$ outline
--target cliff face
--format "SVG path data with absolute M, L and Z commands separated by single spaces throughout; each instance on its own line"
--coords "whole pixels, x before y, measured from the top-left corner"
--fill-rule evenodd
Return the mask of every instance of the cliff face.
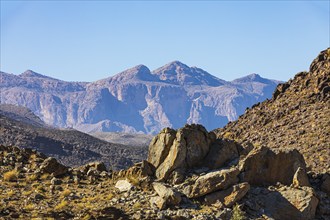
M 141 132 L 151 134 L 157 133 L 164 127 L 180 128 L 187 123 L 201 123 L 208 129 L 213 129 L 223 126 L 229 121 L 235 120 L 247 107 L 271 97 L 273 91 L 279 82 L 265 79 L 255 74 L 229 82 L 217 78 L 201 69 L 194 67 L 189 67 L 179 62 L 175 61 L 151 72 L 146 66 L 140 65 L 127 70 L 114 76 L 91 83 L 71 82 L 66 82 L 41 75 L 29 70 L 18 76 L 0 72 L 1 103 L 19 105 L 29 108 L 47 124 L 60 127 L 72 127 L 85 132 L 108 131 L 133 132 Z
M 309 167 L 316 171 L 325 172 L 329 172 L 330 168 L 330 138 L 330 69 L 330 48 L 320 53 L 315 60 L 311 63 L 309 72 L 303 72 L 299 73 L 291 80 L 283 84 L 278 85 L 271 99 L 260 104 L 254 106 L 238 119 L 224 127 L 215 131 L 218 137 L 236 140 L 246 146 L 250 143 L 256 146 L 263 145 L 275 148 L 298 149 L 304 156 Z

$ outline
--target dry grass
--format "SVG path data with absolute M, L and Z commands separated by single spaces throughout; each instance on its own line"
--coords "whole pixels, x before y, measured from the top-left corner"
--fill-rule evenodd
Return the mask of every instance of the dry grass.
M 17 179 L 19 172 L 16 170 L 12 170 L 10 171 L 9 171 L 3 174 L 3 177 L 4 181 L 8 181 L 8 182 L 17 180 Z

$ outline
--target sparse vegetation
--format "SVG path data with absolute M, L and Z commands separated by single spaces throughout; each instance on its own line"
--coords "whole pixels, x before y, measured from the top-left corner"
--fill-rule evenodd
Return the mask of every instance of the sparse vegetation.
M 238 204 L 235 204 L 233 208 L 231 220 L 244 220 L 246 219 L 244 213 L 240 208 Z
M 18 175 L 19 173 L 18 171 L 14 169 L 14 170 L 9 171 L 3 174 L 3 177 L 4 181 L 13 181 L 17 180 Z

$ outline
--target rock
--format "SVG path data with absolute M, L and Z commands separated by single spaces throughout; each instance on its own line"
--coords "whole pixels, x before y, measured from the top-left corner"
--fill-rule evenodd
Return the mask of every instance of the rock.
M 248 198 L 251 203 L 255 202 L 261 206 L 264 214 L 271 219 L 290 219 L 309 220 L 314 219 L 317 205 L 318 205 L 318 200 L 314 194 L 313 188 L 308 187 L 304 187 L 296 188 L 285 186 L 284 186 L 270 190 L 264 188 L 262 193 L 258 193 L 253 196 Z
M 62 184 L 62 180 L 54 177 L 51 179 L 51 184 L 54 185 L 58 185 Z
M 176 205 L 180 203 L 181 201 L 181 197 L 180 193 L 175 190 L 170 188 L 170 187 L 165 186 L 163 183 L 155 182 L 152 185 L 157 194 L 163 199 L 165 200 L 166 205 L 170 206 L 172 205 Z
M 249 183 L 244 182 L 246 183 L 241 183 L 233 186 L 225 190 L 212 193 L 205 196 L 205 200 L 206 204 L 213 204 L 219 201 L 225 205 L 226 207 L 230 207 L 234 205 L 234 204 L 242 199 L 246 194 L 249 191 L 250 187 Z
M 53 174 L 54 177 L 59 176 L 67 173 L 68 169 L 67 167 L 59 163 L 58 163 L 56 159 L 51 157 L 48 157 L 48 158 L 44 160 L 40 166 L 40 172 L 42 173 L 46 173 Z
M 217 219 L 226 220 L 230 220 L 232 216 L 232 210 L 228 208 L 224 208 L 223 210 L 219 211 L 216 215 Z
M 117 173 L 116 171 L 114 174 L 117 178 L 124 178 L 135 177 L 141 179 L 145 178 L 146 177 L 153 176 L 155 171 L 155 169 L 153 165 L 147 161 L 143 160 L 144 161 L 135 164 L 126 170 L 122 170 Z
M 293 180 L 293 186 L 296 187 L 307 186 L 311 186 L 309 182 L 309 180 L 306 172 L 300 167 L 299 167 L 294 175 Z
M 75 169 L 78 170 L 79 170 L 85 174 L 87 174 L 87 172 L 91 169 L 95 170 L 99 172 L 107 171 L 105 164 L 102 162 L 91 162 L 87 164 L 79 167 Z
M 209 134 L 203 126 L 199 125 L 191 124 L 193 125 L 187 125 L 177 131 L 174 139 L 174 134 L 173 130 L 164 130 L 164 131 L 154 138 L 154 140 L 149 147 L 149 152 L 148 161 L 155 165 L 156 169 L 156 177 L 160 180 L 166 180 L 173 170 L 180 169 L 191 168 L 201 163 L 202 159 L 205 157 L 209 150 L 209 146 L 211 142 L 215 139 L 214 135 Z M 159 149 L 158 153 L 155 152 Z M 162 141 L 156 141 L 158 140 L 164 140 Z
M 330 198 L 330 175 L 327 173 L 323 175 L 322 181 L 323 181 L 321 185 L 321 190 L 327 193 Z
M 125 180 L 121 180 L 117 181 L 117 184 L 116 182 L 115 186 L 120 192 L 124 192 L 129 191 L 132 189 L 133 185 L 126 179 Z
M 270 149 L 265 147 L 261 147 L 253 150 L 240 162 L 240 172 L 241 170 L 240 178 L 241 182 L 248 182 L 252 185 L 258 185 L 262 186 L 269 185 L 274 185 L 278 182 L 288 185 L 292 184 L 293 177 L 297 170 L 300 166 L 304 171 L 306 169 L 306 165 L 303 156 L 296 150 L 278 151 L 274 151 Z
M 220 168 L 227 163 L 231 161 L 239 156 L 238 154 L 237 145 L 235 142 L 226 140 L 217 140 L 217 141 L 212 144 L 211 143 L 210 149 L 207 155 L 204 160 L 203 164 L 211 169 L 216 169 Z
M 153 166 L 157 168 L 165 159 L 166 158 L 175 138 L 176 132 L 176 131 L 170 128 L 163 128 L 165 129 L 161 130 L 159 134 L 153 138 L 151 142 L 149 147 L 148 158 L 148 162 L 150 162 Z
M 228 169 L 217 171 L 211 172 L 199 177 L 196 181 L 192 188 L 191 192 L 186 196 L 189 198 L 197 198 L 212 192 L 219 190 L 226 189 L 232 185 L 237 183 L 238 179 L 237 175 L 239 174 L 239 170 L 236 168 L 230 168 L 232 169 Z
M 150 199 L 150 203 L 151 207 L 155 207 L 161 210 L 165 209 L 166 205 L 166 201 L 162 198 L 159 196 L 154 196 L 156 197 L 151 197 Z

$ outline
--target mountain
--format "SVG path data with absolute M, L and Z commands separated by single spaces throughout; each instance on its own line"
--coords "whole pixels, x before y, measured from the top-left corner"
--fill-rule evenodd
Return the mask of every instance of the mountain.
M 21 121 L 27 124 L 29 124 L 38 127 L 46 127 L 47 125 L 29 109 L 21 106 L 17 106 L 9 104 L 0 104 L 0 114 L 8 117 L 17 121 Z
M 8 74 L 3 72 L 0 73 L 1 103 L 23 106 L 28 108 L 49 125 L 65 128 L 69 127 L 86 132 L 121 132 L 155 134 L 165 127 L 179 128 L 187 123 L 199 123 L 205 125 L 207 129 L 213 129 L 224 126 L 228 121 L 234 120 L 245 111 L 247 107 L 271 97 L 273 91 L 279 81 L 265 79 L 258 75 L 254 74 L 229 82 L 220 79 L 197 67 L 190 67 L 178 61 L 174 61 L 151 72 L 145 65 L 139 65 L 110 77 L 90 83 L 82 82 L 67 82 L 42 75 L 29 70 L 19 75 Z
M 217 129 L 216 131 L 218 138 L 225 138 L 234 140 L 246 146 L 250 143 L 256 146 L 264 145 L 272 148 L 289 149 L 298 149 L 304 156 L 308 166 L 311 170 L 319 172 L 330 172 L 330 138 L 330 48 L 321 52 L 315 60 L 311 63 L 309 72 L 303 72 L 299 73 L 291 80 L 285 83 L 278 85 L 271 99 L 255 105 L 246 111 L 237 121 L 231 122 L 223 128 Z
M 146 158 L 147 150 L 147 146 L 128 146 L 106 142 L 81 132 L 71 129 L 59 129 L 53 128 L 39 124 L 39 120 L 34 121 L 37 117 L 33 116 L 31 112 L 27 115 L 34 120 L 23 118 L 20 114 L 11 114 L 3 113 L 4 111 L 0 110 L 0 145 L 9 146 L 16 146 L 24 148 L 31 148 L 37 150 L 42 153 L 55 158 L 65 165 L 70 166 L 79 166 L 86 163 L 94 161 L 103 161 L 106 165 L 115 169 L 122 169 L 128 167 L 134 163 Z M 16 107 L 10 106 L 10 109 L 22 109 Z M 2 104 L 0 109 L 3 109 Z

